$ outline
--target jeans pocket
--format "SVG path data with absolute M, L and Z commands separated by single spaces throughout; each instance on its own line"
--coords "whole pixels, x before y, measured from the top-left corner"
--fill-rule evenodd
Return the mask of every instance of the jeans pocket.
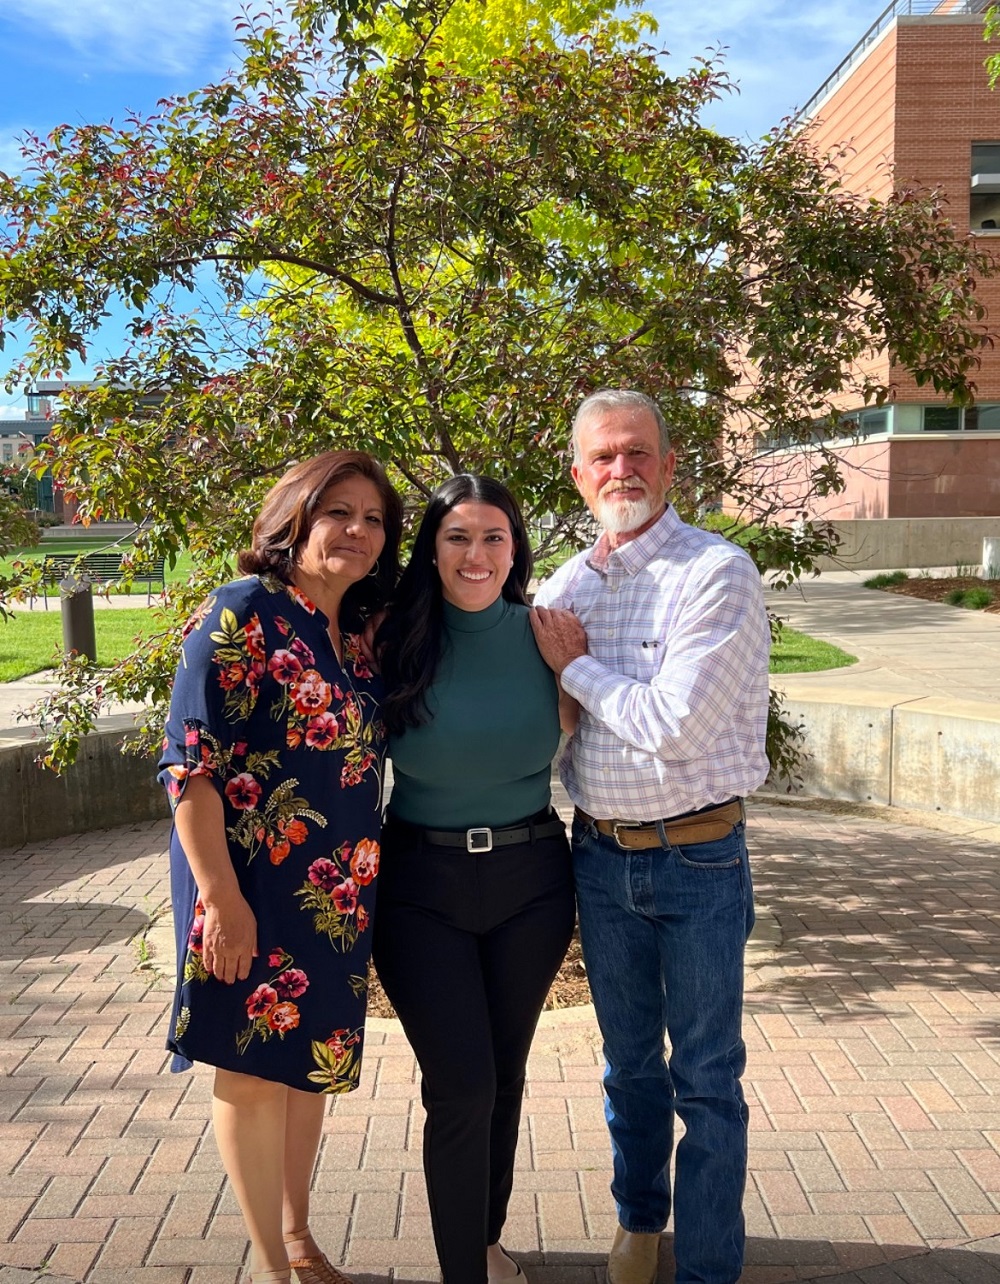
M 742 836 L 737 827 L 722 839 L 674 847 L 681 864 L 691 869 L 722 870 L 737 868 L 741 863 L 743 852 Z

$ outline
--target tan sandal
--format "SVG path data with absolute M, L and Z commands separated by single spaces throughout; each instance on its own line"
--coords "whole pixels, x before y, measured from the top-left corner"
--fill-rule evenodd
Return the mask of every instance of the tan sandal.
M 352 1284 L 352 1281 L 333 1266 L 325 1255 L 321 1253 L 317 1256 L 296 1259 L 290 1261 L 289 1265 L 298 1284 Z

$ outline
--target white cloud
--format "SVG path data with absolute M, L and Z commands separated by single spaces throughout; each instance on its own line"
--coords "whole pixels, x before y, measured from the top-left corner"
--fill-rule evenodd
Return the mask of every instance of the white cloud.
M 240 0 L 86 0 L 4 0 L 5 19 L 22 23 L 35 43 L 44 44 L 47 36 L 65 40 L 85 63 L 80 69 L 155 70 L 178 74 L 203 61 L 223 39 L 228 42 Z
M 0 420 L 20 420 L 24 418 L 24 413 L 27 408 L 27 403 L 23 398 L 16 401 L 0 401 Z

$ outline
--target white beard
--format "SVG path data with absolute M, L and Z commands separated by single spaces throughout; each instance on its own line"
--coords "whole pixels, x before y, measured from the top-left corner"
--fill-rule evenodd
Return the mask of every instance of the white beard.
M 659 507 L 653 496 L 648 493 L 641 499 L 635 500 L 616 499 L 611 494 L 597 498 L 595 505 L 595 516 L 605 530 L 613 534 L 627 534 L 637 529 L 656 516 Z

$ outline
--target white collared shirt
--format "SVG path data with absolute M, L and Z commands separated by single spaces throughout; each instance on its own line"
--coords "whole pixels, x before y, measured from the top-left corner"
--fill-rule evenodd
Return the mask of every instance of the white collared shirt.
M 573 609 L 587 632 L 589 654 L 568 664 L 561 675 L 563 688 L 581 704 L 580 722 L 560 761 L 560 774 L 572 801 L 597 819 L 651 820 L 676 816 L 750 793 L 763 782 L 769 769 L 764 750 L 768 708 L 769 630 L 760 577 L 749 556 L 726 539 L 683 523 L 669 505 L 661 518 L 640 535 L 611 551 L 606 537 L 559 568 L 537 592 L 537 605 Z

